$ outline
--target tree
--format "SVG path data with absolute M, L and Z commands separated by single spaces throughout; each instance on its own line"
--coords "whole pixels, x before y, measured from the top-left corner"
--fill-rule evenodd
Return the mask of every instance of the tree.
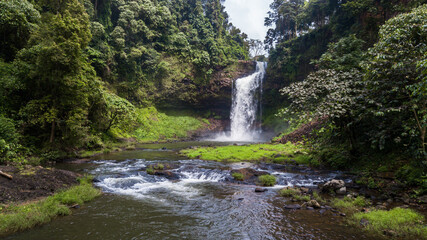
M 386 22 L 380 29 L 379 40 L 369 51 L 369 58 L 364 67 L 366 74 L 365 79 L 368 89 L 367 95 L 370 105 L 369 112 L 380 121 L 388 124 L 378 124 L 377 128 L 372 133 L 372 141 L 383 148 L 386 143 L 391 141 L 418 146 L 422 153 L 426 154 L 426 128 L 427 124 L 426 105 L 427 101 L 425 77 L 422 77 L 425 72 L 425 61 L 427 50 L 427 5 L 423 5 L 409 13 L 400 15 Z
M 10 0 L 8 1 L 0 1 L 0 51 L 0 57 L 8 61 L 13 60 L 17 51 L 23 48 L 29 39 L 31 33 L 35 30 L 40 19 L 40 14 L 31 3 L 26 0 Z
M 252 55 L 253 58 L 256 58 L 258 56 L 262 55 L 262 54 L 264 51 L 264 45 L 262 41 L 255 39 L 250 39 L 249 41 L 249 45 L 250 51 Z
M 359 113 L 361 108 L 360 97 L 364 91 L 364 85 L 362 81 L 363 75 L 359 65 L 364 58 L 362 51 L 363 40 L 357 39 L 353 34 L 349 36 L 341 39 L 338 42 L 330 44 L 327 51 L 321 56 L 319 60 L 311 61 L 318 65 L 319 70 L 308 75 L 308 77 L 302 82 L 293 83 L 288 87 L 281 89 L 282 94 L 288 96 L 291 102 L 288 108 L 282 110 L 282 114 L 294 116 L 304 119 L 318 118 L 327 119 L 331 123 L 338 128 L 342 135 L 346 135 L 350 143 L 350 149 L 355 150 L 356 141 L 353 127 L 352 126 L 355 121 L 355 116 Z
M 74 144 L 84 140 L 89 128 L 87 117 L 89 105 L 89 95 L 91 94 L 90 83 L 95 77 L 95 73 L 83 52 L 89 42 L 91 37 L 88 17 L 82 4 L 77 0 L 58 1 L 42 1 L 42 8 L 55 11 L 42 12 L 42 20 L 36 32 L 31 36 L 27 48 L 22 49 L 18 54 L 15 62 L 19 70 L 17 75 L 25 87 L 22 101 L 24 106 L 20 110 L 20 116 L 24 120 L 27 133 L 34 134 L 40 134 L 39 137 L 47 138 L 52 147 L 58 135 L 58 141 Z

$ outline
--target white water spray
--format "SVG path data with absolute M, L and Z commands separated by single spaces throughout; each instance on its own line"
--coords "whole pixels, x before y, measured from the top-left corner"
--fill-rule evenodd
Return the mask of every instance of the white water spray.
M 230 141 L 251 142 L 260 140 L 260 136 L 261 130 L 259 126 L 256 126 L 256 121 L 259 114 L 261 114 L 261 103 L 260 101 L 262 93 L 262 84 L 265 74 L 266 62 L 257 62 L 256 71 L 251 75 L 235 80 L 233 89 L 231 113 L 230 117 L 231 121 L 231 131 L 227 134 L 223 133 L 217 136 L 214 140 L 217 141 Z

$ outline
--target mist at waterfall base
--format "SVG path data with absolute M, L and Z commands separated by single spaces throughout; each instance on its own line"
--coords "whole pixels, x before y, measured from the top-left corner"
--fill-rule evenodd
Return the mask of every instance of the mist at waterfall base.
M 227 142 L 261 142 L 266 141 L 267 137 L 263 133 L 261 128 L 262 110 L 262 86 L 265 75 L 267 63 L 265 62 L 256 62 L 256 69 L 254 73 L 248 76 L 235 80 L 233 84 L 232 97 L 232 103 L 230 117 L 231 122 L 230 131 L 218 133 L 206 140 L 210 141 Z

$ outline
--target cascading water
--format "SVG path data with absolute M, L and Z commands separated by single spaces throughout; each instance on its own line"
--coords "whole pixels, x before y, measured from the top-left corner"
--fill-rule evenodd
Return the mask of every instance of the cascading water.
M 258 116 L 260 119 L 261 109 L 262 83 L 265 75 L 266 63 L 264 62 L 257 62 L 256 67 L 256 71 L 251 75 L 235 80 L 233 89 L 231 113 L 230 115 L 231 125 L 231 132 L 226 134 L 222 133 L 213 140 L 218 141 L 232 141 L 251 142 L 260 140 L 261 128 L 255 124 Z

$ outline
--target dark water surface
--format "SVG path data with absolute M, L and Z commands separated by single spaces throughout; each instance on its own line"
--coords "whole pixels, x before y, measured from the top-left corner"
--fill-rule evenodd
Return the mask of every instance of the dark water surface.
M 97 186 L 101 187 L 106 194 L 76 210 L 70 216 L 60 217 L 46 225 L 11 236 L 5 239 L 32 239 L 36 240 L 55 239 L 165 239 L 321 239 L 329 240 L 354 239 L 369 239 L 357 230 L 345 226 L 342 216 L 333 216 L 332 212 L 321 214 L 317 211 L 303 210 L 285 210 L 286 199 L 277 196 L 277 191 L 284 186 L 305 186 L 312 187 L 339 175 L 339 173 L 321 173 L 313 171 L 297 172 L 282 172 L 270 168 L 247 164 L 227 164 L 197 160 L 188 160 L 177 154 L 177 150 L 190 146 L 214 144 L 199 142 L 168 144 L 147 144 L 139 146 L 138 150 L 115 153 L 94 157 L 92 162 L 84 164 L 62 164 L 57 167 L 74 171 L 91 173 L 97 177 Z M 270 172 L 278 177 L 278 185 L 263 193 L 254 193 L 255 186 L 232 183 L 230 173 L 232 168 L 250 167 Z M 153 163 L 170 164 L 176 166 L 171 171 L 176 178 L 169 180 L 164 177 L 148 175 L 143 169 Z

